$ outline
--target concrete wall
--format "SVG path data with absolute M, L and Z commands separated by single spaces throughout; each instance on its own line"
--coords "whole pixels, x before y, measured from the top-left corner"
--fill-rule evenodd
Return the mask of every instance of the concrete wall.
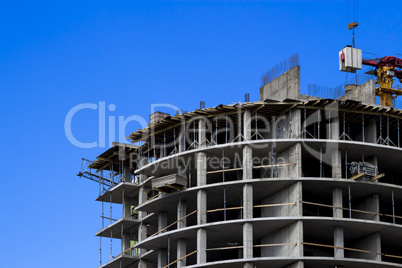
M 278 177 L 291 177 L 289 178 L 299 177 L 302 175 L 301 166 L 301 153 L 302 151 L 301 144 L 297 143 L 298 144 L 293 145 L 287 149 L 282 151 L 277 154 L 277 158 L 275 164 L 282 165 L 274 169 L 274 170 L 278 172 Z
M 266 99 L 276 100 L 281 101 L 287 99 L 296 99 L 296 100 L 300 98 L 300 66 L 296 66 L 278 77 L 267 84 L 260 88 L 260 100 L 262 101 Z
M 297 243 L 297 245 L 289 245 L 273 246 L 261 247 L 261 257 L 273 257 L 288 256 L 292 257 L 301 256 L 303 255 L 301 242 L 303 238 L 302 221 L 297 221 L 281 229 L 267 235 L 260 240 L 262 245 L 272 244 L 276 244 Z
M 352 206 L 357 209 L 359 210 L 371 212 L 375 213 L 379 213 L 379 196 L 378 194 L 374 194 L 370 196 L 369 196 L 355 205 L 354 207 L 353 204 L 353 199 L 352 202 Z M 370 220 L 379 221 L 379 215 L 375 214 L 362 213 L 356 212 L 352 212 L 352 217 L 357 218 Z
M 357 242 L 352 245 L 352 248 L 357 249 L 369 251 L 373 252 L 373 253 L 369 253 L 352 251 L 348 252 L 347 257 L 355 258 L 368 259 L 372 260 L 381 261 L 381 255 L 375 253 L 381 253 L 381 238 L 380 233 L 376 232 L 362 238 Z
M 275 204 L 292 203 L 296 203 L 295 205 L 291 205 L 270 207 L 262 208 L 261 211 L 261 217 L 275 217 L 298 216 L 302 216 L 302 207 L 298 202 L 302 197 L 302 186 L 301 182 L 297 182 L 284 188 L 265 198 L 261 202 L 262 205 L 267 204 Z
M 359 86 L 355 89 L 349 92 L 343 96 L 338 99 L 342 101 L 346 100 L 350 100 L 361 101 L 362 103 L 369 104 L 376 104 L 375 97 L 375 81 L 373 80 L 369 80 L 369 81 Z

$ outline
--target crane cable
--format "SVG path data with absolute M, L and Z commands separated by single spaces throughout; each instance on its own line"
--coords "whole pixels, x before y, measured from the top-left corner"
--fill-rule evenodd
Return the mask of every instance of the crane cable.
M 350 0 L 348 0 L 347 3 L 347 5 L 348 29 L 352 29 L 352 47 L 355 48 L 355 31 L 354 33 L 355 28 L 358 24 L 354 26 L 352 27 L 354 28 L 349 28 L 349 24 L 353 23 L 357 23 L 358 19 L 358 0 L 353 0 L 352 7 L 352 12 L 350 10 Z M 345 85 L 348 84 L 348 72 L 346 72 Z M 358 84 L 357 77 L 357 73 L 355 73 L 355 83 Z M 350 20 L 350 13 L 352 13 L 352 16 L 353 21 Z
M 350 20 L 350 4 L 350 0 L 348 0 L 347 6 L 348 5 L 347 9 L 348 17 L 348 23 L 352 22 L 356 22 L 358 21 L 358 17 L 359 1 L 357 0 L 353 0 L 352 7 L 352 19 L 353 21 Z

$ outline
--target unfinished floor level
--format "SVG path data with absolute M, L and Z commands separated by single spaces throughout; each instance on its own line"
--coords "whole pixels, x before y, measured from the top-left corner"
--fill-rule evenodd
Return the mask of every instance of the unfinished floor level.
M 373 80 L 361 85 L 339 99 L 325 99 L 300 95 L 300 66 L 296 66 L 260 88 L 261 100 L 201 109 L 173 116 L 161 116 L 146 128 L 132 133 L 129 137 L 135 145 L 116 143 L 94 161 L 85 160 L 79 175 L 99 182 L 99 195 L 96 200 L 105 205 L 102 211 L 103 227 L 96 234 L 106 248 L 111 240 L 120 239 L 118 256 L 111 254 L 108 263 L 101 263 L 99 267 L 223 267 L 238 268 L 268 267 L 273 268 L 320 267 L 402 267 L 402 151 L 400 127 L 402 111 L 376 105 Z M 122 204 L 118 212 L 109 210 L 109 204 Z

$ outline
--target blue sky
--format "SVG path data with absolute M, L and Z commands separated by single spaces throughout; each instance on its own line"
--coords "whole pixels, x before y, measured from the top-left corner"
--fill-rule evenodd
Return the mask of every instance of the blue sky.
M 0 198 L 2 236 L 0 246 L 1 267 L 96 267 L 99 263 L 99 239 L 93 235 L 101 228 L 101 206 L 95 200 L 99 191 L 96 183 L 76 177 L 82 157 L 93 159 L 107 148 L 84 149 L 73 146 L 64 135 L 64 120 L 69 110 L 80 103 L 115 105 L 115 111 L 106 110 L 107 124 L 110 117 L 138 115 L 147 119 L 153 103 L 169 103 L 187 111 L 196 109 L 202 99 L 209 106 L 242 101 L 248 92 L 252 101 L 259 100 L 260 75 L 295 52 L 300 52 L 302 93 L 306 93 L 309 82 L 334 88 L 345 80 L 345 74 L 338 71 L 338 51 L 351 42 L 351 32 L 347 30 L 348 16 L 348 1 L 37 1 L 1 1 L 0 6 L 0 54 L 1 142 L 2 184 Z M 383 11 L 376 1 L 359 1 L 359 26 L 356 32 L 356 47 L 380 56 L 402 54 L 402 26 L 401 19 L 402 1 L 388 1 Z M 76 138 L 85 142 L 96 141 L 98 137 L 98 113 L 93 110 L 80 111 L 73 119 L 72 131 Z M 104 261 L 108 260 L 109 240 L 103 240 Z M 140 124 L 128 123 L 125 135 L 137 129 Z M 114 241 L 114 254 L 118 253 L 119 241 Z

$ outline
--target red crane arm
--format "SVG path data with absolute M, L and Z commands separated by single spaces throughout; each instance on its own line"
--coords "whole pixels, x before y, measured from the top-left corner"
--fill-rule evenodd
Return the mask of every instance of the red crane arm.
M 384 57 L 375 59 L 365 60 L 363 59 L 362 63 L 365 65 L 372 66 L 377 68 L 386 66 L 391 67 L 402 69 L 402 59 L 392 56 L 386 56 Z M 394 76 L 400 80 L 402 80 L 402 70 L 395 70 L 395 72 Z
M 363 59 L 362 63 L 365 65 L 367 65 L 375 67 L 381 67 L 386 66 L 398 68 L 402 68 L 402 59 L 392 56 L 386 56 L 384 57 L 375 59 L 365 60 Z

